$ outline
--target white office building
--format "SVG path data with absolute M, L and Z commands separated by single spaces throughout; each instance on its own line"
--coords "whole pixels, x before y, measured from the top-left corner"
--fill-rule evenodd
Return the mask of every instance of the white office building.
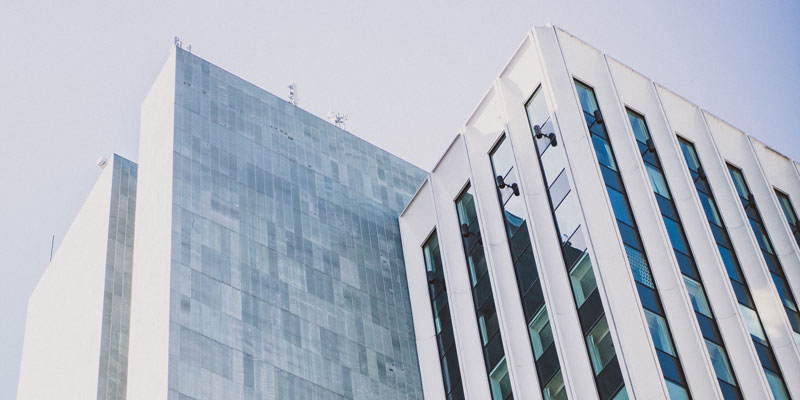
M 692 103 L 555 26 L 534 27 L 520 45 L 399 218 L 424 396 L 428 399 L 739 399 L 800 398 L 800 318 L 795 297 L 800 294 L 800 234 L 795 210 L 800 206 L 800 172 L 798 164 Z

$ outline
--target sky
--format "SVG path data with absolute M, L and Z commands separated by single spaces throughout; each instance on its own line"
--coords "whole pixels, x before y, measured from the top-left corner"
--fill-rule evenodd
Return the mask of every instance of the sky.
M 296 83 L 300 106 L 323 118 L 330 110 L 348 115 L 347 130 L 429 171 L 532 26 L 552 22 L 797 161 L 800 157 L 800 137 L 796 126 L 800 97 L 800 3 L 793 1 L 624 1 L 334 1 L 70 1 L 4 0 L 0 19 L 0 277 L 0 398 L 15 399 L 23 339 L 27 300 L 48 263 L 52 235 L 58 245 L 100 173 L 95 160 L 116 153 L 137 161 L 140 104 L 168 55 L 176 35 L 199 56 L 275 94 L 286 97 L 289 83 Z

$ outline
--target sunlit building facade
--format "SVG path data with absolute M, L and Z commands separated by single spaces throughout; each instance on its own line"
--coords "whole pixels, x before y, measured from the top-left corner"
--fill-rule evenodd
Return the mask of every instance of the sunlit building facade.
M 523 41 L 399 218 L 425 399 L 629 399 L 638 398 L 705 399 L 800 399 L 800 318 L 796 299 L 800 285 L 800 258 L 797 207 L 800 196 L 799 165 L 681 97 L 555 26 L 535 27 Z

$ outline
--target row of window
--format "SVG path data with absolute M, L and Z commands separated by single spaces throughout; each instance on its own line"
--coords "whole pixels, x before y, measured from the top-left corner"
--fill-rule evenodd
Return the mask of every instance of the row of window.
M 695 311 L 695 315 L 706 345 L 723 397 L 727 400 L 738 400 L 742 398 L 737 380 L 731 368 L 728 355 L 713 312 L 710 306 L 695 259 L 676 208 L 655 147 L 643 116 L 628 109 L 627 114 L 648 176 L 665 226 L 688 293 Z
M 489 155 L 495 179 L 497 196 L 503 213 L 506 232 L 524 315 L 527 323 L 539 382 L 545 399 L 567 400 L 567 396 L 548 314 L 538 273 L 526 219 L 525 204 L 521 196 L 521 188 L 516 169 L 510 142 L 503 135 Z
M 577 198 L 566 169 L 566 155 L 562 146 L 558 146 L 546 99 L 540 86 L 534 93 L 526 105 L 526 111 L 544 181 L 546 184 L 550 207 L 562 252 L 562 257 L 570 279 L 572 292 L 587 350 L 595 377 L 595 385 L 601 399 L 626 399 L 627 395 L 608 324 L 605 311 L 598 291 L 594 269 L 586 245 L 585 231 Z
M 700 161 L 693 144 L 685 139 L 679 137 L 680 146 L 708 222 L 716 242 L 719 252 L 738 302 L 740 311 L 750 335 L 774 397 L 778 400 L 789 399 L 787 391 L 770 343 L 763 329 L 762 321 L 753 301 L 748 285 L 733 247 L 726 226 L 721 218 L 718 207 L 704 173 Z
M 741 170 L 728 163 L 728 169 L 753 232 L 757 239 L 761 252 L 784 306 L 785 311 L 792 327 L 797 345 L 800 346 L 800 315 L 797 304 L 786 279 L 783 268 L 774 250 L 772 243 L 764 225 L 754 197 L 751 193 Z
M 525 106 L 564 259 L 595 379 L 596 387 L 601 399 L 628 399 L 596 281 L 595 273 L 588 253 L 580 208 L 566 169 L 566 155 L 558 143 L 544 97 L 538 88 Z M 671 399 L 691 399 L 690 394 L 637 226 L 599 107 L 592 88 L 576 80 L 575 86 L 608 194 L 669 393 Z M 544 399 L 567 399 L 566 390 L 534 256 L 518 177 L 509 141 L 503 136 L 491 152 L 490 157 L 523 311 L 527 322 L 539 382 Z M 741 400 L 741 393 L 678 213 L 643 116 L 628 109 L 628 116 L 687 290 L 724 398 Z M 483 352 L 493 400 L 513 399 L 506 361 L 471 186 L 467 185 L 455 201 Z M 729 237 L 692 143 L 679 137 L 680 145 L 708 220 L 774 397 L 779 400 L 790 398 Z M 423 246 L 445 390 L 449 400 L 464 398 L 436 235 L 435 231 Z M 800 314 L 741 170 L 728 164 L 732 178 L 788 315 L 800 346 Z M 776 195 L 794 236 L 800 246 L 797 216 L 786 194 L 776 190 Z
M 576 80 L 575 85 L 583 112 L 606 188 L 623 242 L 629 266 L 633 275 L 658 358 L 670 397 L 675 400 L 691 398 L 685 377 L 664 311 L 660 297 L 640 235 L 616 161 L 615 157 L 593 89 L 587 85 Z

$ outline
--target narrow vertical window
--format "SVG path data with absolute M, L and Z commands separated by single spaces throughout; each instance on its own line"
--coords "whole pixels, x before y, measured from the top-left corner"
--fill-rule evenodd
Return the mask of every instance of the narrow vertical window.
M 776 196 L 789 225 L 791 233 L 799 247 L 800 245 L 800 223 L 798 223 L 798 218 L 796 213 L 793 207 L 788 195 L 776 189 L 775 190 Z
M 443 271 L 443 267 L 437 235 L 435 230 L 422 247 L 426 269 L 428 286 L 434 321 L 434 324 L 446 398 L 450 400 L 463 400 L 464 396 L 455 341 Z
M 738 302 L 740 311 L 750 335 L 775 399 L 780 400 L 789 399 L 781 372 L 778 369 L 774 354 L 770 344 L 763 330 L 762 322 L 753 302 L 748 285 L 733 247 L 726 226 L 720 216 L 718 207 L 693 144 L 687 140 L 678 137 L 681 149 L 709 225 L 713 234 L 719 252 Z M 721 362 L 713 362 L 719 377 L 718 366 Z M 695 306 L 697 310 L 703 306 Z
M 640 235 L 616 161 L 612 145 L 609 139 L 604 120 L 592 88 L 576 80 L 575 84 L 582 108 L 584 119 L 590 134 L 603 176 L 608 196 L 611 203 L 631 271 L 636 282 L 641 304 L 644 309 L 657 355 L 672 399 L 691 398 L 682 368 L 674 346 L 668 322 L 665 318 L 658 290 L 653 279 L 648 260 Z
M 594 268 L 586 246 L 585 229 L 578 201 L 569 176 L 563 145 L 559 145 L 544 94 L 539 87 L 526 104 L 526 110 L 544 181 L 546 185 L 550 208 L 561 247 L 562 258 L 570 278 L 573 297 L 579 316 L 579 320 L 585 340 L 586 350 L 594 371 L 596 388 L 601 399 L 628 399 L 627 393 L 606 318 L 606 312 L 597 288 Z
M 524 314 L 529 328 L 529 333 L 539 382 L 545 396 L 549 395 L 553 399 L 566 399 L 566 391 L 554 392 L 548 389 L 552 380 L 563 381 L 546 305 L 544 299 L 533 251 L 533 246 L 530 239 L 524 201 L 521 195 L 522 191 L 514 161 L 510 142 L 503 136 L 490 154 L 490 158 L 495 178 L 495 183 L 498 200 L 503 213 L 506 231 Z M 559 395 L 563 397 L 552 397 Z
M 456 200 L 456 208 L 460 226 L 460 231 L 472 288 L 472 294 L 483 351 L 484 360 L 488 375 L 493 400 L 500 400 L 513 399 L 504 350 L 491 287 L 475 204 L 473 193 L 469 183 Z
M 687 239 L 681 220 L 679 216 L 656 149 L 649 132 L 644 116 L 628 109 L 627 115 L 653 190 L 676 259 L 681 269 L 684 281 L 695 312 L 696 319 L 701 331 L 723 395 L 726 400 L 738 400 L 742 398 L 738 383 L 729 366 L 729 358 L 719 330 L 717 322 L 709 304 L 702 280 L 696 265 L 696 261 Z
M 786 313 L 791 325 L 797 346 L 800 347 L 800 316 L 795 298 L 789 286 L 782 266 L 777 256 L 760 214 L 754 198 L 741 170 L 728 163 L 727 166 L 752 230 L 755 235 L 762 254 L 783 304 Z

